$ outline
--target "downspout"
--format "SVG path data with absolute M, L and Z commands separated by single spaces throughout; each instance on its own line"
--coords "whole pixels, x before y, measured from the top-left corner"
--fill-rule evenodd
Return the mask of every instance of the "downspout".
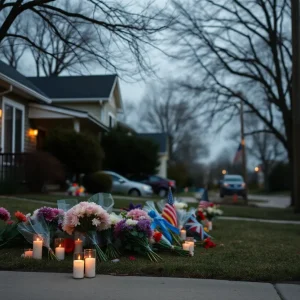
M 13 91 L 13 87 L 14 86 L 10 85 L 8 90 L 5 91 L 0 93 L 0 97 L 1 97 L 12 92 Z M 1 104 L 0 110 L 2 111 L 1 116 L 2 119 L 3 115 L 2 106 Z M 2 148 L 0 146 L 0 153 L 2 152 Z

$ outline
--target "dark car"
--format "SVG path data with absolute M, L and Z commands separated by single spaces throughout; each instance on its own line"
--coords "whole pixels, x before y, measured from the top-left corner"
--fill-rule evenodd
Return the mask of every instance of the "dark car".
M 242 196 L 244 199 L 247 198 L 247 190 L 246 185 L 242 176 L 238 175 L 225 175 L 223 179 L 220 183 L 220 197 L 223 198 L 224 196 L 231 195 L 235 195 Z
M 176 182 L 173 180 L 168 179 L 155 175 L 133 175 L 128 177 L 132 180 L 146 184 L 151 186 L 153 190 L 153 192 L 157 194 L 161 197 L 163 198 L 167 196 L 169 187 L 171 187 L 173 193 L 176 189 Z

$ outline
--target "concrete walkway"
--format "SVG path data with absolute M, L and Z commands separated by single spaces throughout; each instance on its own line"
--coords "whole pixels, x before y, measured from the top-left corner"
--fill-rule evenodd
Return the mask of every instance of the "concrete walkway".
M 65 299 L 80 300 L 85 299 L 118 300 L 151 300 L 155 299 L 172 300 L 221 300 L 293 300 L 300 299 L 300 286 L 296 285 L 279 285 L 275 286 L 269 283 L 239 282 L 218 280 L 184 279 L 178 278 L 124 277 L 98 275 L 93 279 L 73 280 L 71 274 L 14 272 L 4 271 L 0 273 L 0 287 L 1 299 L 10 300 L 42 300 Z

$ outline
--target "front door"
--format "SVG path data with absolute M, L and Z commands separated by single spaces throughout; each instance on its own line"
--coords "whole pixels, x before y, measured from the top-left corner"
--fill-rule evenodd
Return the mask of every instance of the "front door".
M 4 98 L 2 106 L 2 123 L 1 144 L 2 152 L 7 153 L 19 153 L 24 151 L 24 112 L 25 110 L 23 105 L 14 101 Z
M 44 149 L 44 145 L 46 136 L 46 131 L 44 130 L 39 129 L 38 131 L 37 140 L 37 147 L 36 145 L 37 150 L 42 150 Z

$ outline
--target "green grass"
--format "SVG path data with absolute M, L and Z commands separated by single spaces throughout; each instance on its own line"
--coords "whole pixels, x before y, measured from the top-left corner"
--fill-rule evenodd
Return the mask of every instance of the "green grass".
M 291 220 L 300 221 L 300 214 L 295 214 L 291 208 L 284 209 L 278 208 L 269 208 L 249 206 L 247 207 L 239 205 L 221 205 L 221 207 L 224 212 L 224 216 L 240 217 L 245 218 L 253 218 L 273 220 Z M 41 204 L 29 202 L 20 201 L 20 200 L 0 198 L 0 207 L 2 206 L 8 208 L 12 212 L 16 210 L 24 210 L 24 208 L 26 212 L 31 212 L 35 209 L 46 204 Z M 68 199 L 73 197 L 68 196 L 44 195 L 38 195 L 30 195 L 16 196 L 18 197 L 49 202 L 52 202 L 55 207 L 57 199 Z M 127 199 L 120 199 L 115 198 L 115 208 L 123 208 L 128 207 L 131 202 L 135 204 L 144 204 L 145 201 L 150 200 L 157 201 L 152 199 L 142 198 L 140 200 L 136 200 L 132 201 Z M 83 201 L 88 199 L 90 197 L 78 197 L 79 200 Z M 193 203 L 188 206 L 197 207 L 197 203 Z
M 300 226 L 296 225 L 263 224 L 259 223 L 219 220 L 215 222 L 212 234 L 217 244 L 216 248 L 206 250 L 199 245 L 195 246 L 195 256 L 186 258 L 179 257 L 168 254 L 160 254 L 164 261 L 157 263 L 153 263 L 142 257 L 136 256 L 136 261 L 130 261 L 128 257 L 133 254 L 128 253 L 121 258 L 119 263 L 98 263 L 97 268 L 97 274 L 139 275 L 198 278 L 276 282 L 285 281 L 295 281 L 300 280 Z M 0 249 L 0 270 L 42 271 L 51 272 L 72 272 L 72 258 L 70 254 L 64 262 L 48 261 L 46 252 L 42 261 L 38 261 L 20 258 L 24 247 L 11 249 Z
M 248 207 L 229 205 L 224 205 L 220 208 L 223 210 L 225 216 L 239 217 L 248 218 L 267 219 L 272 220 L 291 220 L 300 221 L 300 214 L 295 214 L 292 208 L 283 209 L 279 208 L 257 207 Z

